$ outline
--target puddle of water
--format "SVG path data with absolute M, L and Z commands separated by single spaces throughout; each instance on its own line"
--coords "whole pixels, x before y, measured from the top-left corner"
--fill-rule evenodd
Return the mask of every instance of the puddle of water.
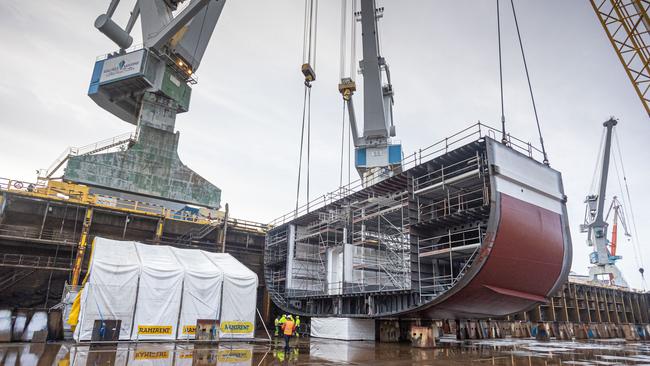
M 568 342 L 540 342 L 530 339 L 503 339 L 460 342 L 444 337 L 438 348 L 432 349 L 413 348 L 406 344 L 365 342 L 351 342 L 302 338 L 286 353 L 280 340 L 273 344 L 225 343 L 218 345 L 203 345 L 187 343 L 162 343 L 120 344 L 116 346 L 93 347 L 66 343 L 36 344 L 0 344 L 0 364 L 10 366 L 39 366 L 43 365 L 66 366 L 127 366 L 146 365 L 169 366 L 214 366 L 218 365 L 247 366 L 289 364 L 304 365 L 370 365 L 374 366 L 393 365 L 466 365 L 470 364 L 505 365 L 650 365 L 650 343 L 625 343 L 620 341 Z

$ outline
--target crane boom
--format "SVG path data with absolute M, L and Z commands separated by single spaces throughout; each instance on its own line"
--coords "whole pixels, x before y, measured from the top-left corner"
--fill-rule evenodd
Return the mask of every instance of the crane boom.
M 612 238 L 610 244 L 610 251 L 612 256 L 616 256 L 617 244 L 617 231 L 618 219 L 618 210 L 616 210 L 614 215 L 614 219 L 612 229 Z
M 606 275 L 612 284 L 623 287 L 628 287 L 626 282 L 615 263 L 621 257 L 615 255 L 608 250 L 607 230 L 608 226 L 606 219 L 617 201 L 613 202 L 606 216 L 605 213 L 605 201 L 607 189 L 607 180 L 609 172 L 609 167 L 613 128 L 618 124 L 617 120 L 612 117 L 602 124 L 606 130 L 600 174 L 600 183 L 597 194 L 591 194 L 587 196 L 585 202 L 587 206 L 584 225 L 581 225 L 581 232 L 587 232 L 587 241 L 588 245 L 594 247 L 594 251 L 590 254 L 590 261 L 592 265 L 589 270 L 593 282 L 600 282 L 602 276 Z M 619 210 L 615 208 L 615 217 Z M 615 251 L 615 238 L 613 250 Z
M 383 15 L 383 8 L 377 8 L 375 0 L 360 0 L 361 11 L 353 14 L 354 18 L 358 16 L 361 24 L 361 31 L 363 58 L 360 62 L 361 70 L 363 77 L 363 121 L 361 131 L 357 131 L 357 120 L 354 109 L 353 94 L 356 89 L 356 85 L 352 78 L 352 70 L 349 77 L 342 78 L 339 89 L 347 105 L 353 141 L 355 146 L 355 165 L 362 179 L 364 185 L 371 185 L 390 176 L 401 169 L 402 151 L 401 144 L 392 142 L 390 138 L 395 136 L 395 128 L 393 120 L 393 88 L 391 83 L 389 67 L 379 48 L 379 38 L 377 19 Z M 355 57 L 353 50 L 349 55 L 353 61 Z M 354 35 L 350 46 L 354 49 Z M 351 27 L 352 35 L 355 27 Z M 343 11 L 345 15 L 346 4 Z
M 614 49 L 647 113 L 650 117 L 650 18 L 648 14 L 650 10 L 650 1 L 646 0 L 589 0 L 611 44 Z

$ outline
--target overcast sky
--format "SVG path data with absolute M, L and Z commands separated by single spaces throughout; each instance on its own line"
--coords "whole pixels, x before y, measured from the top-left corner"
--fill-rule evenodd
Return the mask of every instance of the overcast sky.
M 178 116 L 176 127 L 181 134 L 179 152 L 183 162 L 222 189 L 222 203 L 228 202 L 235 217 L 267 222 L 294 207 L 303 87 L 301 75 L 303 0 L 232 0 L 227 3 L 198 72 L 199 82 L 193 89 L 190 112 Z M 649 152 L 650 122 L 587 0 L 516 0 L 516 4 L 543 131 L 552 167 L 562 172 L 567 195 L 574 249 L 573 271 L 586 274 L 589 249 L 577 227 L 583 220 L 585 197 L 591 184 L 603 123 L 611 114 L 619 118 L 618 134 L 636 216 L 642 254 L 649 260 L 648 241 L 650 237 Z M 121 121 L 96 105 L 86 94 L 95 58 L 117 47 L 92 27 L 95 17 L 105 11 L 109 1 L 54 0 L 14 1 L 4 0 L 0 2 L 0 43 L 2 47 L 0 89 L 0 176 L 34 181 L 36 169 L 47 167 L 67 146 L 81 146 L 134 130 L 134 126 Z M 394 117 L 398 136 L 407 154 L 479 121 L 498 126 L 500 117 L 495 2 L 486 0 L 384 0 L 385 14 L 380 23 L 384 56 L 390 65 L 395 93 Z M 332 191 L 339 183 L 341 120 L 341 98 L 337 90 L 339 67 L 340 1 L 320 1 L 319 15 L 317 75 L 312 94 L 312 135 L 311 196 Z M 502 0 L 505 100 L 507 127 L 512 134 L 532 143 L 538 140 L 509 3 Z M 642 286 L 631 243 L 621 239 L 619 264 L 631 285 Z M 117 20 L 124 25 L 133 1 L 124 1 L 118 9 Z M 608 196 L 621 195 L 616 175 L 612 175 Z

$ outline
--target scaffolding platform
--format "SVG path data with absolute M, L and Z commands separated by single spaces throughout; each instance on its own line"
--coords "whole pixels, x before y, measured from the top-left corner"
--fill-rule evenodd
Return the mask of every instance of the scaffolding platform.
M 309 316 L 374 317 L 416 314 L 439 318 L 501 316 L 522 311 L 535 305 L 537 299 L 546 298 L 559 289 L 567 278 L 571 259 L 571 244 L 567 229 L 565 198 L 560 174 L 537 160 L 542 154 L 533 146 L 508 135 L 506 145 L 493 138 L 502 134 L 479 123 L 404 159 L 400 168 L 386 179 L 369 179 L 372 185 L 349 184 L 275 220 L 267 236 L 265 254 L 275 260 L 264 267 L 271 299 L 284 311 Z M 530 273 L 545 273 L 543 280 Z M 286 281 L 277 281 L 279 272 Z

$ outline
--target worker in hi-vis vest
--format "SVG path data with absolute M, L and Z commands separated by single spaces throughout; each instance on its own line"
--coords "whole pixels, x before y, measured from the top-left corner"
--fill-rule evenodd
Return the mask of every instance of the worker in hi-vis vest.
M 300 318 L 297 314 L 295 321 L 295 334 L 297 338 L 299 338 L 301 329 L 300 330 L 301 322 Z
M 274 321 L 275 331 L 274 330 L 274 335 L 275 337 L 279 336 L 280 322 L 280 316 L 277 316 Z
M 290 314 L 286 319 L 286 320 L 282 326 L 285 342 L 285 350 L 289 352 L 290 346 L 289 348 L 289 343 L 295 329 L 295 323 L 292 316 Z

